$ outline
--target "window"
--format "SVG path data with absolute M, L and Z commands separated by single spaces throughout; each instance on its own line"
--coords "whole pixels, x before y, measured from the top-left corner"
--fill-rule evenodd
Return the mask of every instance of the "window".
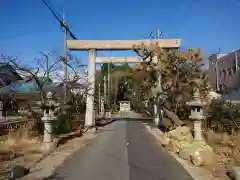
M 236 66 L 235 66 L 231 69 L 233 70 L 233 74 L 237 73 L 236 72 Z
M 227 76 L 227 73 L 225 69 L 223 69 L 223 79 L 225 80 Z
M 236 64 L 235 59 L 236 58 L 232 59 L 232 64 L 236 65 L 234 64 Z
M 237 57 L 237 64 L 239 68 L 240 66 L 240 57 Z
M 231 77 L 232 75 L 232 68 L 228 68 L 228 76 Z

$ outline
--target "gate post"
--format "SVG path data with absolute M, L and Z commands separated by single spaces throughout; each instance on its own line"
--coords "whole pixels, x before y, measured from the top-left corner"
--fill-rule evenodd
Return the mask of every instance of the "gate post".
M 95 66 L 96 54 L 96 50 L 94 49 L 89 49 L 88 52 L 89 57 L 88 64 L 88 88 L 87 92 L 88 92 L 87 96 L 86 107 L 85 122 L 85 126 L 93 126 L 95 124 L 94 113 L 94 100 L 95 82 Z

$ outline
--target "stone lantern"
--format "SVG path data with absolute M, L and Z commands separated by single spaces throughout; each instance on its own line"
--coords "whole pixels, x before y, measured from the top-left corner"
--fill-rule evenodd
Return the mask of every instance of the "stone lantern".
M 197 87 L 193 94 L 193 100 L 189 102 L 187 102 L 187 104 L 191 109 L 191 113 L 189 117 L 190 119 L 194 120 L 194 139 L 197 140 L 203 140 L 202 133 L 202 120 L 206 119 L 205 118 L 205 116 L 203 114 L 203 105 L 204 107 L 206 103 L 202 101 L 200 97 L 200 93 L 198 88 Z
M 52 93 L 50 92 L 47 93 L 46 101 L 43 107 L 43 110 L 44 114 L 42 118 L 43 124 L 44 122 L 44 127 L 43 146 L 44 149 L 49 150 L 52 146 L 53 139 L 52 130 L 53 129 L 52 127 L 53 121 L 57 120 L 56 116 L 55 115 L 55 110 L 57 106 L 57 104 L 52 98 Z

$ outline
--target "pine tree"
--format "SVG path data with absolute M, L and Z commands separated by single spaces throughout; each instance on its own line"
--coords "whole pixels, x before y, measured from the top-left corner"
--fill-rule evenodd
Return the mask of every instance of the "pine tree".
M 142 57 L 144 61 L 138 69 L 147 69 L 151 71 L 153 75 L 151 76 L 148 82 L 142 82 L 145 86 L 147 90 L 151 90 L 151 97 L 155 96 L 161 89 L 154 87 L 157 80 L 156 76 L 158 73 L 161 75 L 162 89 L 167 95 L 166 108 L 165 114 L 170 118 L 177 124 L 181 124 L 179 120 L 188 118 L 189 112 L 186 103 L 192 99 L 192 93 L 195 88 L 199 88 L 203 94 L 206 90 L 207 77 L 205 73 L 201 69 L 204 64 L 200 50 L 191 49 L 187 52 L 181 52 L 178 50 L 161 49 L 158 45 L 154 44 L 148 46 L 142 45 L 134 47 L 137 54 Z

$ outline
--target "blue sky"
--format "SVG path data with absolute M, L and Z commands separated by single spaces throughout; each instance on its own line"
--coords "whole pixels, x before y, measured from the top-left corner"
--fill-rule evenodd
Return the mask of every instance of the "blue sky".
M 65 16 L 69 23 L 70 28 L 79 39 L 145 39 L 148 35 L 150 31 L 154 31 L 159 26 L 162 33 L 161 38 L 183 38 L 182 44 L 183 48 L 198 47 L 203 47 L 205 52 L 206 57 L 212 53 L 216 53 L 220 47 L 222 52 L 227 52 L 240 47 L 240 23 L 239 19 L 240 15 L 240 3 L 236 0 L 137 0 L 123 0 L 119 1 L 109 0 L 49 0 L 60 13 L 64 7 Z M 40 0 L 23 0 L 19 1 L 13 0 L 0 0 L 0 20 L 1 24 L 0 33 L 0 53 L 10 55 L 15 55 L 19 54 L 23 62 L 34 65 L 33 60 L 41 52 L 57 51 L 63 53 L 63 33 L 58 23 L 52 15 Z M 108 55 L 131 55 L 134 53 L 126 52 L 100 52 L 99 56 Z M 73 52 L 85 63 L 87 62 L 87 52 Z

